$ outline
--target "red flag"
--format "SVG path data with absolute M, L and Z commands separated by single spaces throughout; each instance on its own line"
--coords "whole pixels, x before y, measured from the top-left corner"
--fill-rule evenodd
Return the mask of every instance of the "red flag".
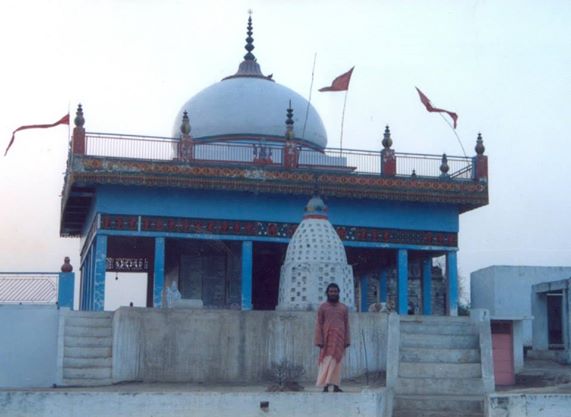
M 27 129 L 42 128 L 48 128 L 64 124 L 68 126 L 70 122 L 69 113 L 68 113 L 55 123 L 49 124 L 26 125 L 18 128 L 13 131 L 11 139 L 5 151 L 5 156 L 12 145 L 14 141 L 16 132 Z
M 352 67 L 349 71 L 339 76 L 333 80 L 331 86 L 322 88 L 317 91 L 323 92 L 332 91 L 344 91 L 348 90 L 349 85 L 352 74 L 354 67 Z
M 441 112 L 446 113 L 451 117 L 453 121 L 453 124 L 454 130 L 457 126 L 457 122 L 458 116 L 456 113 L 452 112 L 442 109 L 433 107 L 430 101 L 425 94 L 424 94 L 416 87 L 415 87 L 419 95 L 421 101 L 429 112 Z

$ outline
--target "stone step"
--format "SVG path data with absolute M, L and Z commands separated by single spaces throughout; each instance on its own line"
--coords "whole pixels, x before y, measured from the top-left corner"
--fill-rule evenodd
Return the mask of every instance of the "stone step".
M 484 417 L 484 412 L 479 412 L 449 411 L 444 413 L 441 411 L 434 411 L 424 410 L 426 411 L 418 410 L 393 410 L 393 417 Z
M 419 334 L 401 333 L 400 338 L 400 347 L 414 347 L 437 348 L 460 349 L 475 349 L 479 348 L 479 335 L 429 335 Z
M 479 334 L 479 329 L 471 322 L 456 322 L 448 323 L 426 322 L 415 322 L 405 321 L 400 323 L 400 329 L 401 333 L 424 334 L 434 334 L 457 335 L 464 335 Z
M 69 347 L 65 346 L 64 349 L 64 358 L 106 358 L 112 356 L 112 347 Z
M 484 395 L 484 390 L 482 378 L 416 378 L 399 377 L 395 389 L 396 394 L 423 395 Z
M 86 336 L 65 336 L 64 341 L 64 347 L 111 347 L 113 339 L 109 336 L 101 337 L 103 336 L 92 336 L 94 337 Z
M 112 317 L 101 317 L 93 316 L 95 317 L 79 316 L 66 316 L 65 321 L 66 330 L 69 326 L 88 327 L 112 327 Z
M 63 372 L 63 376 L 64 380 L 69 379 L 88 379 L 92 380 L 103 379 L 111 379 L 112 375 L 111 367 L 105 367 L 83 368 L 70 368 L 64 367 Z
M 67 325 L 65 329 L 65 336 L 99 336 L 112 337 L 112 325 L 106 326 L 101 326 L 96 327 L 88 326 L 83 326 Z
M 468 324 L 473 322 L 469 317 L 465 316 L 449 316 L 427 315 L 406 315 L 399 317 L 401 323 L 405 322 L 422 323 L 442 324 L 457 323 L 464 323 Z
M 399 365 L 399 376 L 413 378 L 417 377 L 436 378 L 476 378 L 481 377 L 481 365 L 478 363 L 413 363 L 401 362 Z
M 450 412 L 458 412 L 483 413 L 484 405 L 484 398 L 481 396 L 459 396 L 433 395 L 429 396 L 421 395 L 396 395 L 394 401 L 395 410 L 404 411 L 431 411 Z
M 77 317 L 98 318 L 112 318 L 115 312 L 111 311 L 87 311 L 73 310 L 75 311 L 70 311 L 66 313 L 66 318 L 73 317 Z
M 406 347 L 400 347 L 399 353 L 401 362 L 424 362 L 433 363 L 437 362 L 444 363 L 480 363 L 480 353 L 479 349 L 440 349 L 428 348 Z
M 94 386 L 105 386 L 112 385 L 112 378 L 104 379 L 75 379 L 69 378 L 63 380 L 63 386 L 73 387 L 77 386 L 81 387 Z
M 84 368 L 103 367 L 112 367 L 112 359 L 109 355 L 108 357 L 98 357 L 94 358 L 90 357 L 86 358 L 76 358 L 64 357 L 63 362 L 64 368 L 79 368 L 86 367 Z

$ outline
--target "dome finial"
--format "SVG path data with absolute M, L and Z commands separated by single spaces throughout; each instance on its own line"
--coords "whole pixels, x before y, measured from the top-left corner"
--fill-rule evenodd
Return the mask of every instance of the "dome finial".
M 254 55 L 253 56 L 252 51 L 254 48 L 252 34 L 253 34 L 252 19 L 251 14 L 252 16 L 252 11 L 250 8 L 248 11 L 249 16 L 248 18 L 247 35 L 245 49 L 247 50 L 247 54 L 243 58 L 248 61 L 256 61 L 256 59 Z
M 245 48 L 248 54 L 244 55 L 244 60 L 240 64 L 238 70 L 234 75 L 226 77 L 222 80 L 244 77 L 249 77 L 265 79 L 274 82 L 272 75 L 268 76 L 264 76 L 258 63 L 256 57 L 251 53 L 254 48 L 253 41 L 253 31 L 251 14 L 251 10 L 249 10 L 250 17 L 248 18 L 247 35 Z

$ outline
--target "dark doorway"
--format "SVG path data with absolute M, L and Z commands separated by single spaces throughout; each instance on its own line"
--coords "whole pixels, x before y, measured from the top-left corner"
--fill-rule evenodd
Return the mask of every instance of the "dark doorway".
M 241 262 L 239 242 L 230 242 L 218 240 L 173 240 L 167 241 L 167 257 L 168 261 L 166 266 L 169 270 L 173 270 L 173 262 L 178 264 L 178 287 L 183 299 L 195 299 L 202 300 L 205 308 L 221 309 L 226 308 L 234 308 L 240 305 L 240 268 Z
M 548 326 L 548 341 L 550 349 L 563 349 L 562 309 L 563 305 L 562 304 L 563 298 L 561 292 L 547 293 L 547 304 Z
M 254 242 L 253 251 L 253 280 L 252 301 L 254 310 L 274 310 L 277 304 L 279 288 L 280 273 L 287 248 L 287 244 L 279 243 Z
M 138 237 L 110 236 L 108 242 L 106 264 L 106 272 L 127 273 L 147 273 L 147 284 L 146 289 L 147 293 L 146 302 L 147 307 L 153 307 L 154 263 L 154 238 Z

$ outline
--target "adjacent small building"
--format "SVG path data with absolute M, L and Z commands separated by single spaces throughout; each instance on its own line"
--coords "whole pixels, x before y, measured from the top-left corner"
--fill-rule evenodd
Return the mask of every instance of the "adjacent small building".
M 571 295 L 570 291 L 571 285 L 571 277 L 563 280 L 547 282 L 533 285 L 532 290 L 532 310 L 534 318 L 533 323 L 533 348 L 532 352 L 535 357 L 555 359 L 563 363 L 571 364 L 571 339 L 570 335 L 571 323 Z
M 472 272 L 470 285 L 471 291 L 471 307 L 487 309 L 492 318 L 512 318 L 527 319 L 523 324 L 522 342 L 524 346 L 532 347 L 532 291 L 533 285 L 546 282 L 557 281 L 571 277 L 571 267 L 520 266 L 504 266 L 494 265 Z
M 571 267 L 513 266 L 491 266 L 471 273 L 471 307 L 477 309 L 488 309 L 491 318 L 494 365 L 497 383 L 510 385 L 514 383 L 515 374 L 523 368 L 525 350 L 529 355 L 556 358 L 556 353 L 545 353 L 550 349 L 560 351 L 568 348 L 568 322 L 569 318 L 567 296 L 564 288 L 566 283 L 562 278 L 571 277 Z

